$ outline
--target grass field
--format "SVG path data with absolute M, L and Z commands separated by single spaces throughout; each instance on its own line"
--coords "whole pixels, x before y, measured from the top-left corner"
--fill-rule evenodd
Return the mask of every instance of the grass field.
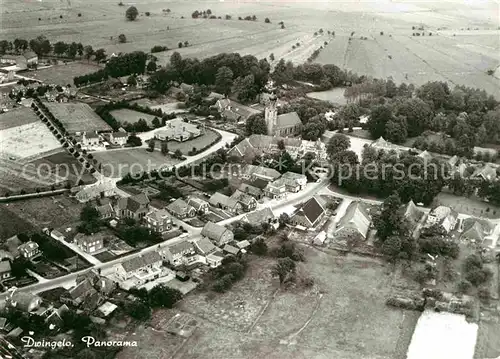
M 345 89 L 343 88 L 336 88 L 330 90 L 317 92 L 313 92 L 307 93 L 308 97 L 324 101 L 328 101 L 334 104 L 339 105 L 345 105 L 347 102 L 344 96 L 344 93 Z
M 2 225 L 1 237 L 7 238 L 12 235 L 30 230 L 34 228 L 38 230 L 45 228 L 59 228 L 78 219 L 83 205 L 65 195 L 57 195 L 59 196 L 44 197 L 5 204 L 0 204 L 1 221 L 6 224 L 5 229 Z
M 39 118 L 38 118 L 33 110 L 29 108 L 22 107 L 11 111 L 0 114 L 0 131 L 15 127 L 33 123 L 35 122 L 39 122 Z
M 120 178 L 129 173 L 135 174 L 142 172 L 149 172 L 163 168 L 172 166 L 180 162 L 168 156 L 162 155 L 160 151 L 149 152 L 144 148 L 138 148 L 136 149 L 112 150 L 100 152 L 93 152 L 94 158 L 98 160 L 102 165 L 103 174 L 108 177 Z
M 86 74 L 95 72 L 103 68 L 93 63 L 79 62 L 69 62 L 71 63 L 52 66 L 48 68 L 38 70 L 30 72 L 27 76 L 40 80 L 46 83 L 64 86 L 68 84 L 73 85 L 73 78 L 77 76 L 81 76 Z
M 130 338 L 140 342 L 138 348 L 125 348 L 117 358 L 150 358 L 154 357 L 197 358 L 266 358 L 277 359 L 286 358 L 399 359 L 404 357 L 417 319 L 420 313 L 396 310 L 385 305 L 385 300 L 390 290 L 390 279 L 381 263 L 374 260 L 352 256 L 345 257 L 304 247 L 307 260 L 300 269 L 314 278 L 315 284 L 311 289 L 300 288 L 288 290 L 280 290 L 270 274 L 274 260 L 269 258 L 252 258 L 246 277 L 226 293 L 209 296 L 204 292 L 189 294 L 174 311 L 159 311 L 155 313 L 152 323 L 154 330 L 139 327 Z M 191 337 L 186 340 L 165 333 L 165 323 L 177 311 L 191 313 L 200 324 Z
M 59 119 L 69 133 L 82 132 L 102 131 L 111 130 L 111 127 L 102 120 L 92 109 L 89 105 L 82 103 L 67 103 L 45 102 L 45 104 L 49 110 L 58 119 Z
M 52 0 L 21 2 L 14 0 L 5 0 L 2 7 L 3 20 L 0 38 L 10 39 L 23 38 L 31 39 L 42 33 L 52 41 L 81 42 L 97 48 L 105 48 L 108 54 L 138 50 L 149 51 L 153 45 L 165 45 L 174 50 L 155 54 L 163 64 L 175 50 L 186 56 L 205 57 L 224 52 L 238 52 L 263 58 L 274 52 L 276 59 L 283 58 L 298 63 L 304 61 L 326 41 L 330 42 L 318 57 L 317 62 L 330 63 L 371 76 L 384 77 L 392 76 L 396 82 L 404 81 L 419 84 L 429 80 L 445 79 L 453 83 L 481 87 L 500 97 L 498 85 L 492 76 L 486 75 L 486 71 L 498 67 L 499 35 L 498 4 L 491 0 L 473 3 L 455 0 L 444 2 L 416 2 L 395 3 L 385 0 L 370 2 L 347 1 L 340 6 L 336 1 L 283 2 L 278 0 L 248 1 L 201 1 L 196 3 L 174 0 L 167 3 L 158 1 L 135 1 L 140 14 L 135 22 L 126 22 L 124 15 L 126 8 L 118 6 L 116 1 L 73 0 L 70 7 L 66 1 Z M 191 12 L 207 8 L 224 19 L 191 19 Z M 425 36 L 412 37 L 412 25 L 425 27 Z M 238 16 L 257 15 L 257 21 L 238 21 Z M 121 32 L 127 36 L 127 43 L 119 43 L 117 37 Z M 188 40 L 190 47 L 178 49 L 177 44 Z M 335 39 L 327 35 L 326 30 L 336 31 Z M 325 30 L 324 35 L 313 36 L 321 28 Z M 284 21 L 286 29 L 280 29 L 278 21 Z M 298 41 L 301 45 L 296 50 L 291 49 Z M 350 43 L 348 39 L 352 31 L 356 31 Z M 231 15 L 233 20 L 224 20 L 226 14 Z M 270 24 L 263 23 L 266 16 L 271 20 Z M 167 8 L 172 11 L 168 14 L 162 11 Z M 143 15 L 147 11 L 151 13 L 150 17 Z M 360 40 L 361 35 L 369 39 Z
M 123 124 L 126 123 L 135 123 L 142 119 L 146 120 L 147 124 L 152 127 L 152 121 L 156 116 L 151 115 L 140 112 L 134 110 L 126 109 L 117 109 L 119 110 L 114 110 L 109 113 L 118 121 Z

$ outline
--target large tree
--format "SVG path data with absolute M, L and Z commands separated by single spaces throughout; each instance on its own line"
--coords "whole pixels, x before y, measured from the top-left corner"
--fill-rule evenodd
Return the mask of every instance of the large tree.
M 128 20 L 133 21 L 137 18 L 138 14 L 138 11 L 136 7 L 134 6 L 130 6 L 126 11 L 125 15 Z
M 267 126 L 265 120 L 261 114 L 256 114 L 249 117 L 246 122 L 246 131 L 248 136 L 249 136 L 253 134 L 261 134 L 265 135 L 268 134 L 267 131 Z
M 218 68 L 215 78 L 215 87 L 216 91 L 225 95 L 229 95 L 231 91 L 231 88 L 233 84 L 233 72 L 229 67 L 225 66 Z
M 328 154 L 330 158 L 335 158 L 336 155 L 341 152 L 345 151 L 349 149 L 351 144 L 348 136 L 341 134 L 335 134 L 330 140 L 328 143 L 327 148 L 327 154 Z

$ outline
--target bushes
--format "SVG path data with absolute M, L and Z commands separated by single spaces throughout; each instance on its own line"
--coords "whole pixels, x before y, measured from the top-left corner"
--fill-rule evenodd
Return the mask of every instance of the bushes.
M 214 274 L 215 281 L 212 286 L 212 289 L 217 292 L 224 292 L 232 287 L 233 284 L 243 278 L 247 269 L 247 263 L 243 259 L 234 257 L 227 257 L 222 260 L 222 265 L 215 269 Z
M 151 53 L 154 53 L 166 51 L 168 50 L 167 46 L 156 45 L 150 49 Z

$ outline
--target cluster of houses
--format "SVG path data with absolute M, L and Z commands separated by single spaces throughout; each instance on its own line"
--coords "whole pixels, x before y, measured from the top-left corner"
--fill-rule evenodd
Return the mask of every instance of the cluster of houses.
M 292 158 L 297 159 L 301 158 L 308 153 L 313 153 L 316 159 L 326 159 L 327 156 L 325 143 L 319 140 L 317 141 L 309 141 L 298 138 L 261 135 L 254 134 L 244 139 L 228 151 L 228 156 L 230 157 L 237 158 L 244 162 L 250 163 L 260 156 L 267 154 L 272 154 L 284 149 L 290 154 Z
M 5 54 L 0 57 L 0 63 L 4 70 L 17 71 L 25 70 L 34 66 L 38 65 L 38 57 L 36 53 L 32 51 L 27 51 L 22 54 L 17 55 L 15 54 Z
M 103 147 L 110 146 L 118 146 L 122 147 L 126 145 L 129 135 L 125 130 L 121 129 L 117 131 L 104 134 L 100 134 L 96 132 L 88 131 L 90 132 L 83 132 L 81 136 L 76 141 L 81 145 L 82 149 L 92 150 L 93 149 L 99 149 Z
M 39 257 L 42 253 L 37 243 L 32 241 L 28 241 L 23 243 L 16 235 L 6 240 L 5 244 L 6 250 L 0 250 L 0 283 L 11 278 L 12 278 L 12 263 L 16 258 L 21 257 L 29 261 L 32 261 Z

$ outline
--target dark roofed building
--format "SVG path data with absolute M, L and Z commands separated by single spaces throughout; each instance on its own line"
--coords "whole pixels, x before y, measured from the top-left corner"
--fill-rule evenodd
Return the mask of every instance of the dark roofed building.
M 315 227 L 319 222 L 326 212 L 325 208 L 318 198 L 312 196 L 291 218 L 291 223 L 305 227 Z
M 145 193 L 140 193 L 130 197 L 120 198 L 116 204 L 115 209 L 116 215 L 120 218 L 132 218 L 138 220 L 142 219 L 149 211 L 149 203 L 150 201 L 148 197 Z

